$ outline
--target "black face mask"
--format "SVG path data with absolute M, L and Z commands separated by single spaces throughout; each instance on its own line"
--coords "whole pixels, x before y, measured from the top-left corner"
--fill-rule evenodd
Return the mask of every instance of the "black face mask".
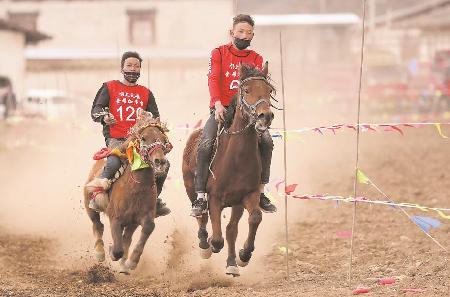
M 234 38 L 234 45 L 240 50 L 246 49 L 246 48 L 250 46 L 251 40 L 242 39 L 235 37 Z
M 136 82 L 140 76 L 140 73 L 138 72 L 127 72 L 123 71 L 124 79 L 130 83 L 136 83 Z

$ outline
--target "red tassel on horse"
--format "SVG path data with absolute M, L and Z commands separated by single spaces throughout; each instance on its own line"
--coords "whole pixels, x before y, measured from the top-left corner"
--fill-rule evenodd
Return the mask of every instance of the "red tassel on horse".
M 111 154 L 111 149 L 107 148 L 102 148 L 102 149 L 94 154 L 93 159 L 96 160 L 100 160 L 104 158 L 105 158 Z

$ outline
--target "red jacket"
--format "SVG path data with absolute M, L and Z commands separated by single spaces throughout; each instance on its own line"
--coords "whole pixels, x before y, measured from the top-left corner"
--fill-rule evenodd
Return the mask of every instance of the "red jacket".
M 252 50 L 239 50 L 233 47 L 232 43 L 228 43 L 212 50 L 209 63 L 208 83 L 210 95 L 210 107 L 213 108 L 216 101 L 220 101 L 224 106 L 228 106 L 231 102 L 233 96 L 237 91 L 239 83 L 239 76 L 238 69 L 239 63 L 248 64 L 256 67 L 262 70 L 263 57 Z
M 116 124 L 109 126 L 110 130 L 110 136 L 114 138 L 126 138 L 128 135 L 128 130 L 136 123 L 136 114 L 139 109 L 146 110 L 148 103 L 150 91 L 146 87 L 138 85 L 132 86 L 127 86 L 116 80 L 106 83 L 108 90 L 110 99 L 109 102 L 109 110 L 117 121 Z

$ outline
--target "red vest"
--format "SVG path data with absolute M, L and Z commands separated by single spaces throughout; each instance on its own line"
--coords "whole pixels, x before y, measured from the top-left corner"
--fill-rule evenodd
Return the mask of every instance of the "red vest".
M 238 69 L 239 63 L 247 64 L 255 66 L 261 70 L 262 68 L 263 58 L 253 50 L 239 50 L 234 48 L 231 43 L 220 46 L 213 50 L 211 54 L 209 65 L 208 83 L 210 94 L 210 107 L 214 107 L 214 103 L 217 101 L 221 101 L 222 105 L 227 106 L 230 104 L 233 96 L 237 91 L 239 83 L 239 74 Z
M 110 98 L 109 105 L 110 114 L 111 112 L 117 121 L 116 124 L 109 126 L 111 138 L 124 138 L 128 137 L 128 131 L 136 123 L 136 114 L 139 109 L 147 110 L 147 108 L 150 90 L 141 85 L 129 86 L 123 84 L 117 80 L 106 82 Z

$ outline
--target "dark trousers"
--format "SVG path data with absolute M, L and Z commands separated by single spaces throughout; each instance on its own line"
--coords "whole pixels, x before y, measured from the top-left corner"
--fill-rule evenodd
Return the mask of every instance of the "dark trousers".
M 102 178 L 113 179 L 116 173 L 122 164 L 121 160 L 118 156 L 114 155 L 109 155 L 107 159 L 104 169 L 100 177 Z M 156 177 L 156 181 L 157 191 L 158 197 L 161 192 L 168 173 L 171 164 L 167 161 L 167 168 L 166 172 L 162 175 Z M 126 139 L 108 138 L 105 141 L 108 148 L 114 149 L 123 143 Z
M 209 171 L 209 166 L 213 152 L 213 145 L 217 135 L 218 129 L 218 124 L 215 119 L 214 110 L 212 110 L 209 118 L 205 124 L 199 144 L 198 148 L 197 161 L 195 180 L 195 191 L 198 193 L 202 193 L 206 192 L 206 187 Z M 261 156 L 262 167 L 261 178 L 261 184 L 268 184 L 270 177 L 270 170 L 273 148 L 274 146 L 272 138 L 268 130 L 267 130 L 260 136 L 259 148 Z M 231 113 L 234 114 L 234 106 L 230 106 L 232 110 L 227 110 L 227 113 Z

